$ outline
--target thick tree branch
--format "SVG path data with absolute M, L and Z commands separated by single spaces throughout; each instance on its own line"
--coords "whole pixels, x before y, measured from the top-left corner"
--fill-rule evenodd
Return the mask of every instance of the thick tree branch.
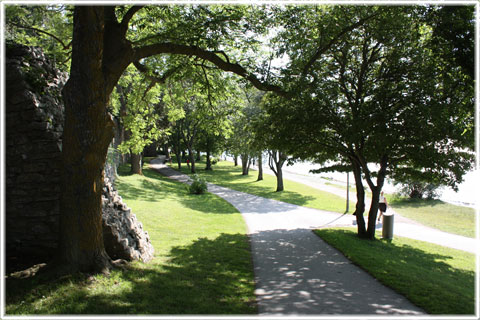
M 131 7 L 124 16 L 120 24 L 121 26 L 121 30 L 123 34 L 124 35 L 125 35 L 128 29 L 128 26 L 131 20 L 136 13 L 144 7 L 143 5 L 135 5 Z
M 209 61 L 222 70 L 231 72 L 236 74 L 251 82 L 256 88 L 262 91 L 271 91 L 281 96 L 288 97 L 288 92 L 278 86 L 262 82 L 253 74 L 249 72 L 239 64 L 226 61 L 213 52 L 205 50 L 199 47 L 170 43 L 160 43 L 158 44 L 149 45 L 136 49 L 134 57 L 135 61 L 151 56 L 159 54 L 177 54 L 190 56 L 194 56 Z
M 173 67 L 165 72 L 162 76 L 158 75 L 151 75 L 151 72 L 149 72 L 148 68 L 143 65 L 138 61 L 134 61 L 134 65 L 137 69 L 138 70 L 144 74 L 147 79 L 155 83 L 162 84 L 167 80 L 167 78 L 174 74 L 180 67 Z

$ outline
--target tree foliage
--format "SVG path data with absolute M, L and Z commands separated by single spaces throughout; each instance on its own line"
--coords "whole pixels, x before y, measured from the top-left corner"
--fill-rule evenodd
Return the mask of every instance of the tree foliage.
M 152 143 L 161 137 L 167 134 L 166 128 L 162 127 L 163 109 L 161 102 L 161 90 L 159 86 L 145 86 L 145 77 L 133 68 L 129 68 L 124 74 L 120 80 L 116 90 L 112 95 L 111 99 L 114 110 L 113 113 L 121 116 L 124 128 L 129 132 L 129 138 L 118 146 L 119 151 L 123 153 L 128 153 L 139 154 L 143 152 L 144 147 Z M 123 108 L 120 104 L 124 104 Z
M 302 70 L 298 68 L 305 76 L 304 89 L 288 101 L 265 104 L 278 131 L 279 143 L 292 154 L 302 158 L 311 158 L 322 164 L 327 160 L 339 162 L 336 167 L 348 164 L 360 170 L 372 191 L 374 199 L 369 214 L 369 221 L 375 221 L 378 204 L 378 196 L 387 175 L 406 175 L 456 188 L 464 173 L 472 167 L 473 153 L 468 151 L 473 141 L 473 85 L 458 67 L 435 55 L 431 46 L 432 30 L 422 22 L 423 15 L 408 7 L 392 7 L 379 9 L 374 7 L 358 7 L 347 11 L 345 15 L 328 14 L 341 25 L 350 22 L 349 13 L 354 12 L 362 17 L 373 17 L 323 52 L 322 56 L 312 64 L 298 64 L 311 66 Z M 284 46 L 290 56 L 300 57 L 310 50 L 307 44 L 292 46 Z M 312 21 L 310 32 L 322 35 L 323 29 Z M 369 238 L 374 235 L 374 223 L 368 227 Z M 287 38 L 289 30 L 279 36 Z M 377 164 L 379 169 L 372 169 L 371 164 Z M 356 211 L 357 218 L 364 214 Z
M 75 269 L 86 270 L 106 270 L 112 265 L 103 248 L 101 233 L 101 196 L 102 172 L 108 147 L 113 136 L 113 124 L 108 106 L 111 93 L 128 67 L 133 64 L 150 83 L 162 83 L 177 75 L 164 94 L 170 120 L 176 123 L 189 122 L 190 132 L 202 129 L 214 134 L 225 131 L 224 123 L 235 122 L 232 135 L 239 143 L 230 146 L 249 146 L 254 137 L 248 130 L 249 116 L 246 111 L 222 117 L 223 101 L 230 105 L 241 106 L 236 89 L 222 90 L 228 82 L 216 69 L 236 74 L 258 89 L 275 93 L 267 110 L 275 138 L 272 143 L 298 157 L 312 158 L 321 163 L 331 159 L 342 167 L 349 165 L 354 172 L 357 185 L 357 220 L 363 218 L 361 177 L 365 177 L 374 195 L 370 221 L 375 221 L 378 196 L 387 175 L 417 176 L 454 187 L 461 181 L 462 174 L 471 167 L 473 142 L 473 88 L 469 62 L 463 63 L 463 53 L 471 58 L 472 5 L 465 9 L 392 6 L 357 6 L 339 5 L 327 6 L 181 5 L 113 6 L 75 6 L 73 13 L 73 30 L 70 78 L 63 91 L 66 109 L 63 154 L 65 168 L 62 201 L 62 259 Z M 55 52 L 71 47 L 66 39 L 71 31 L 69 12 L 45 6 L 37 13 L 33 7 L 7 6 L 7 22 L 10 35 L 34 42 L 33 36 L 60 33 L 50 51 Z M 132 128 L 148 129 L 138 118 L 131 117 Z M 459 31 L 448 30 L 451 22 L 461 22 Z M 140 114 L 150 114 L 147 106 L 139 106 Z M 370 163 L 378 163 L 379 170 L 371 170 Z M 32 28 L 14 26 L 28 22 Z M 129 99 L 142 103 L 134 93 Z M 36 27 L 46 27 L 45 32 L 38 31 Z M 49 46 L 44 38 L 39 45 Z M 41 17 L 46 11 L 48 19 Z
M 5 5 L 5 37 L 6 41 L 14 41 L 25 45 L 41 47 L 45 53 L 51 56 L 55 61 L 57 66 L 64 71 L 68 71 L 70 64 L 72 29 L 72 13 L 73 7 L 69 5 L 50 5 L 46 6 L 26 5 Z

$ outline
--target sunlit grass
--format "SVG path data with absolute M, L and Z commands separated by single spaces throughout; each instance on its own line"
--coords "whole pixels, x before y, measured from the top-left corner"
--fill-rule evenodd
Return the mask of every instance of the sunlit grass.
M 394 198 L 390 203 L 396 212 L 406 217 L 419 222 L 427 226 L 451 233 L 473 238 L 475 237 L 475 210 L 471 208 L 453 205 L 439 200 L 411 199 L 402 198 Z
M 213 194 L 189 195 L 183 184 L 166 179 L 151 169 L 144 168 L 144 176 L 130 175 L 128 166 L 119 169 L 120 177 L 117 182 L 119 193 L 148 232 L 155 249 L 155 258 L 149 263 L 133 262 L 126 270 L 114 269 L 110 276 L 77 274 L 59 279 L 48 273 L 25 279 L 7 279 L 6 311 L 8 315 L 21 314 L 182 314 L 254 314 L 258 311 L 255 302 L 253 269 L 249 243 L 243 218 L 233 206 Z
M 203 162 L 197 163 L 197 173 L 205 178 L 209 182 L 243 192 L 263 197 L 277 200 L 297 205 L 323 210 L 341 213 L 344 213 L 346 209 L 346 200 L 339 196 L 310 187 L 307 185 L 284 179 L 284 184 L 285 190 L 281 192 L 276 192 L 276 177 L 265 173 L 262 181 L 257 181 L 258 172 L 251 169 L 249 175 L 242 175 L 242 171 L 241 166 L 234 166 L 233 162 L 221 161 L 214 165 L 212 171 L 205 171 Z M 186 174 L 190 174 L 190 172 L 184 163 L 181 171 Z M 356 204 L 350 200 L 350 208 L 354 208 Z M 175 160 L 171 167 L 178 170 Z
M 432 314 L 473 314 L 475 306 L 475 255 L 466 252 L 406 238 L 396 237 L 390 242 L 386 240 L 379 240 L 373 241 L 358 238 L 353 228 L 316 229 L 315 233 L 328 243 L 338 249 L 351 261 L 365 270 L 383 283 L 406 297 L 412 302 Z

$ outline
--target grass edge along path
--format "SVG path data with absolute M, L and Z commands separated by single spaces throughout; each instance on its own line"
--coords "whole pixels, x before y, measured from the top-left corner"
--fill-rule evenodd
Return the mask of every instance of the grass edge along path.
M 452 204 L 446 203 L 440 200 L 414 199 L 394 197 L 391 202 L 393 209 L 401 215 L 405 217 L 416 221 L 426 226 L 450 233 L 472 238 L 476 238 L 476 216 L 475 209 L 468 207 L 457 206 Z
M 331 228 L 314 230 L 315 234 L 344 254 L 347 258 L 370 274 L 385 285 L 393 289 L 430 314 L 445 315 L 471 315 L 475 313 L 475 255 L 469 253 L 403 237 L 395 237 L 392 241 L 380 240 L 372 241 L 358 238 L 352 228 Z
M 262 181 L 257 181 L 257 171 L 252 171 L 247 175 L 242 175 L 242 170 L 241 166 L 234 166 L 233 162 L 227 161 L 220 161 L 214 165 L 212 171 L 208 171 L 204 170 L 204 161 L 196 162 L 196 171 L 199 176 L 205 178 L 208 182 L 234 190 L 266 198 L 281 201 L 292 204 L 327 211 L 341 213 L 345 213 L 346 205 L 346 200 L 340 196 L 311 187 L 305 184 L 284 179 L 285 190 L 281 192 L 276 192 L 276 177 L 265 173 Z M 179 171 L 175 161 L 172 161 L 171 168 L 184 174 L 191 176 L 193 175 L 183 162 L 182 167 Z M 349 208 L 355 208 L 355 202 L 350 201 Z
M 128 265 L 126 270 L 114 269 L 109 276 L 77 274 L 58 279 L 48 274 L 41 274 L 25 279 L 6 279 L 6 315 L 55 314 L 241 314 L 258 314 L 254 291 L 255 287 L 250 244 L 245 223 L 240 213 L 226 201 L 212 194 L 190 195 L 183 184 L 164 177 L 150 168 L 144 167 L 143 176 L 129 174 L 129 167 L 120 167 L 117 183 L 119 193 L 148 233 L 155 249 L 155 258 L 148 263 L 136 261 Z

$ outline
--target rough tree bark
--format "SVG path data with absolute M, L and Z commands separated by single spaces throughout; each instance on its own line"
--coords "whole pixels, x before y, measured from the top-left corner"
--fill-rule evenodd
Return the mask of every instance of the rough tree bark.
M 101 197 L 103 185 L 103 171 L 108 147 L 113 137 L 114 124 L 105 107 L 110 93 L 98 89 L 107 87 L 103 72 L 104 22 L 102 18 L 104 14 L 103 7 L 81 7 L 75 8 L 74 17 L 73 44 L 71 75 L 63 90 L 63 96 L 65 104 L 65 120 L 62 155 L 64 167 L 63 180 L 63 191 L 61 201 L 61 258 L 67 267 L 74 271 L 97 272 L 107 272 L 111 267 L 111 260 L 104 249 L 102 229 Z

